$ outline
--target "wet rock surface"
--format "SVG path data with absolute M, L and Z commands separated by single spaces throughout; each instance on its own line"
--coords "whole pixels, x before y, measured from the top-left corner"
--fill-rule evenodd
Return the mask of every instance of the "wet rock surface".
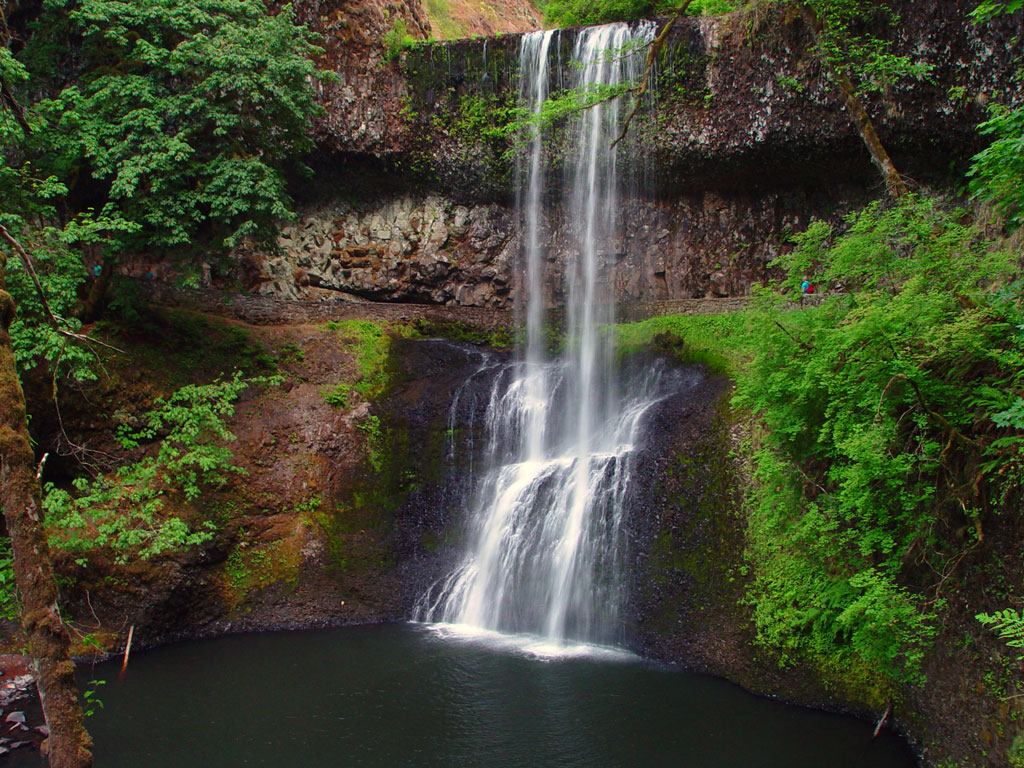
M 13 752 L 28 748 L 37 749 L 48 734 L 27 657 L 14 654 L 0 654 L 0 759 Z

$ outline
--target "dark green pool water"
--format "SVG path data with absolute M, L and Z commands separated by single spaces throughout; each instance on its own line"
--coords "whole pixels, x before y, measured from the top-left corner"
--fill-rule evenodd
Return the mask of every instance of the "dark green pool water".
M 686 766 L 692 768 L 884 768 L 916 764 L 904 744 L 890 733 L 871 740 L 871 724 L 758 699 L 723 681 L 688 674 L 623 655 L 595 654 L 543 659 L 512 645 L 487 640 L 443 639 L 423 626 L 380 625 L 319 631 L 244 635 L 172 646 L 133 656 L 126 677 L 118 680 L 116 663 L 95 667 L 95 676 L 109 681 L 97 689 L 105 707 L 88 720 L 96 745 L 96 768 L 276 766 L 299 768 L 365 766 L 601 766 Z

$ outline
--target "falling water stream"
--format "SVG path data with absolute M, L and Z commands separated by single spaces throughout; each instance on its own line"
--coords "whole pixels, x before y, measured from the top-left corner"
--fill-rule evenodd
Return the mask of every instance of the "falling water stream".
M 621 573 L 623 505 L 631 486 L 634 447 L 645 411 L 667 393 L 666 371 L 656 366 L 621 390 L 613 372 L 614 258 L 620 200 L 616 140 L 620 130 L 620 97 L 587 108 L 578 116 L 563 185 L 571 246 L 565 270 L 565 342 L 559 355 L 548 355 L 545 328 L 547 249 L 551 212 L 545 206 L 548 179 L 543 130 L 535 130 L 525 153 L 524 188 L 520 195 L 524 242 L 526 343 L 521 359 L 495 379 L 485 421 L 492 464 L 475 492 L 470 522 L 470 545 L 460 565 L 420 603 L 416 615 L 422 620 L 498 632 L 539 636 L 557 647 L 570 643 L 614 643 L 619 639 L 624 580 Z M 582 30 L 576 38 L 569 69 L 572 87 L 584 94 L 604 93 L 638 79 L 645 56 L 637 49 L 654 35 L 653 23 L 634 25 L 616 24 Z M 550 50 L 557 31 L 525 34 L 520 47 L 521 97 L 527 108 L 537 115 L 548 95 Z

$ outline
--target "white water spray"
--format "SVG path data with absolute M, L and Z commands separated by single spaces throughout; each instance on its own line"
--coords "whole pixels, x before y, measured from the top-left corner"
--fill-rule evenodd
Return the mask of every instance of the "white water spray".
M 613 373 L 613 286 L 619 193 L 615 150 L 611 146 L 620 131 L 620 99 L 609 99 L 589 108 L 578 117 L 574 156 L 568 159 L 564 181 L 573 246 L 566 264 L 566 338 L 562 354 L 552 358 L 546 353 L 544 284 L 550 214 L 544 206 L 547 177 L 542 131 L 536 130 L 523 160 L 524 191 L 520 193 L 526 277 L 526 347 L 522 360 L 507 367 L 495 379 L 485 419 L 491 466 L 475 491 L 470 521 L 470 546 L 460 565 L 419 603 L 415 618 L 500 632 L 537 635 L 558 646 L 573 642 L 614 643 L 619 639 L 623 596 L 623 504 L 632 479 L 634 447 L 644 412 L 665 393 L 657 367 L 619 394 Z M 630 26 L 619 24 L 580 30 L 573 49 L 570 86 L 587 95 L 638 79 L 645 56 L 637 44 L 652 40 L 654 25 Z M 525 34 L 520 47 L 521 100 L 536 114 L 548 96 L 550 51 L 558 31 Z

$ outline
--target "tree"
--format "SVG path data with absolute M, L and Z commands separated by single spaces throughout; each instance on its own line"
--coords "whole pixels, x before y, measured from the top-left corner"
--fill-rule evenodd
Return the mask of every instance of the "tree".
M 53 0 L 15 57 L 5 17 L 0 13 L 0 254 L 0 502 L 12 544 L 15 578 L 22 597 L 23 619 L 50 734 L 47 745 L 53 768 L 86 768 L 92 764 L 90 739 L 84 728 L 43 523 L 38 470 L 31 445 L 20 375 L 31 368 L 61 366 L 84 378 L 92 375 L 88 356 L 69 340 L 82 341 L 81 320 L 74 317 L 77 290 L 84 284 L 83 252 L 88 250 L 104 259 L 103 278 L 77 313 L 87 315 L 98 305 L 117 256 L 125 251 L 146 249 L 185 250 L 200 243 L 220 252 L 246 237 L 270 238 L 275 218 L 290 215 L 285 174 L 298 167 L 297 156 L 311 145 L 306 132 L 317 109 L 310 84 L 320 75 L 311 59 L 319 52 L 308 30 L 293 23 L 290 5 L 272 17 L 259 0 L 77 0 Z M 68 65 L 80 63 L 70 85 L 64 85 Z M 29 243 L 35 260 L 20 243 Z
M 260 0 L 199 0 L 185 4 L 174 0 L 58 0 L 50 4 L 16 61 L 31 78 L 25 94 L 52 92 L 69 64 L 68 47 L 77 44 L 78 76 L 55 96 L 30 103 L 22 97 L 28 130 L 2 148 L 8 163 L 32 166 L 35 176 L 54 179 L 68 188 L 58 208 L 66 219 L 90 209 L 105 228 L 92 230 L 92 247 L 106 262 L 80 314 L 93 318 L 121 253 L 149 250 L 193 254 L 199 246 L 216 256 L 245 238 L 272 239 L 276 220 L 290 216 L 291 200 L 287 190 L 287 174 L 304 170 L 298 160 L 312 146 L 308 134 L 318 107 L 310 84 L 325 75 L 312 62 L 319 50 L 310 31 L 294 24 L 291 5 L 270 16 Z
M 43 525 L 39 477 L 42 467 L 37 472 L 27 426 L 25 397 L 19 381 L 10 332 L 17 306 L 6 288 L 7 250 L 0 250 L 0 501 L 12 547 L 15 577 L 22 596 L 22 624 L 29 641 L 37 686 L 50 733 L 47 744 L 50 765 L 54 768 L 89 768 L 92 764 L 91 741 L 84 727 L 72 662 L 69 656 L 69 637 L 58 611 L 56 586 Z M 21 248 L 1 225 L 0 233 L 16 250 Z
M 830 78 L 840 91 L 847 109 L 873 162 L 881 175 L 891 196 L 898 198 L 906 196 L 909 191 L 905 182 L 898 172 L 876 130 L 873 122 L 861 99 L 861 91 L 876 89 L 904 76 L 922 76 L 926 70 L 905 57 L 892 54 L 887 44 L 870 34 L 855 31 L 853 26 L 879 12 L 879 5 L 865 0 L 806 0 L 798 4 L 801 14 L 814 37 L 814 53 L 822 61 Z M 853 81 L 858 76 L 862 84 L 860 88 Z M 895 14 L 883 8 L 895 21 Z

